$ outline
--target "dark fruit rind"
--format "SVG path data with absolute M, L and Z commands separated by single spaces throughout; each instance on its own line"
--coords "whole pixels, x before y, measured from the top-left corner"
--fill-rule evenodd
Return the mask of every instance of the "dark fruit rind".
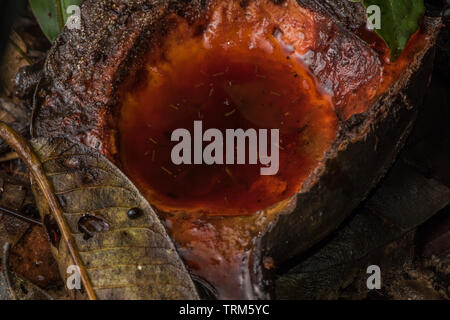
M 332 26 L 338 36 L 337 45 L 347 42 L 355 47 L 354 63 L 343 65 L 344 47 L 326 46 L 327 42 L 320 48 L 328 58 L 328 73 L 318 69 L 320 65 L 311 60 L 310 68 L 317 71 L 315 75 L 325 83 L 332 67 L 343 77 L 330 78 L 337 86 L 336 111 L 340 124 L 337 137 L 324 158 L 306 180 L 297 194 L 266 210 L 245 217 L 209 218 L 195 216 L 173 228 L 174 216 L 161 215 L 172 227 L 171 232 L 185 261 L 193 273 L 208 280 L 217 290 L 220 298 L 267 298 L 270 290 L 264 280 L 274 264 L 278 266 L 322 239 L 341 223 L 376 184 L 394 160 L 412 126 L 429 79 L 433 57 L 433 45 L 440 25 L 438 20 L 424 19 L 420 48 L 406 53 L 404 59 L 408 65 L 401 74 L 387 75 L 392 78 L 384 88 L 380 80 L 378 55 L 372 47 L 354 34 L 363 27 L 365 16 L 360 4 L 350 3 L 346 0 L 331 1 L 298 0 L 298 4 L 323 18 L 323 24 Z M 149 49 L 160 45 L 173 26 L 167 18 L 170 14 L 176 14 L 192 24 L 203 18 L 209 6 L 222 1 L 96 1 L 86 0 L 82 8 L 82 30 L 64 30 L 51 49 L 45 65 L 45 76 L 41 83 L 33 122 L 34 134 L 38 136 L 69 136 L 91 146 L 117 162 L 117 105 L 120 101 L 119 88 L 131 76 L 137 76 Z M 204 230 L 215 230 L 212 235 L 192 239 L 189 230 L 197 226 L 197 217 Z M 363 92 L 367 83 L 383 91 L 371 96 Z M 354 94 L 346 87 L 346 83 L 356 83 L 355 91 L 360 90 L 361 94 Z M 212 254 L 222 263 L 217 266 L 209 266 Z M 210 239 L 216 239 L 212 247 L 201 247 Z M 242 6 L 252 5 L 253 1 L 239 1 Z M 271 1 L 282 7 L 287 1 Z M 357 108 L 365 105 L 358 100 L 367 101 L 364 110 Z M 234 231 L 230 234 L 223 234 L 224 229 Z
M 411 67 L 366 114 L 356 115 L 344 124 L 347 128 L 346 134 L 340 137 L 333 146 L 325 163 L 317 175 L 313 175 L 310 182 L 311 188 L 305 190 L 297 196 L 296 207 L 290 215 L 280 215 L 279 219 L 274 226 L 264 237 L 262 246 L 270 256 L 274 257 L 276 261 L 286 261 L 297 253 L 315 244 L 347 217 L 341 212 L 351 212 L 367 195 L 385 174 L 392 164 L 414 125 L 418 112 L 423 100 L 433 67 L 434 49 L 429 47 L 411 64 Z M 297 240 L 282 243 L 279 238 Z

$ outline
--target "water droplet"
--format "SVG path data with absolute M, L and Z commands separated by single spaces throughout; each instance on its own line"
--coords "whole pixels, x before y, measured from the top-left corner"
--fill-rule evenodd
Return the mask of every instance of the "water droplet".
M 101 217 L 87 214 L 80 218 L 78 222 L 78 230 L 84 234 L 84 239 L 87 240 L 91 238 L 95 233 L 109 230 L 109 224 L 106 220 Z
M 131 219 L 135 219 L 139 217 L 142 213 L 142 211 L 138 208 L 134 208 L 130 209 L 127 213 L 127 216 Z
M 62 164 L 65 167 L 69 169 L 73 169 L 81 167 L 80 166 L 80 160 L 78 158 L 72 157 L 68 157 L 70 158 L 65 159 Z

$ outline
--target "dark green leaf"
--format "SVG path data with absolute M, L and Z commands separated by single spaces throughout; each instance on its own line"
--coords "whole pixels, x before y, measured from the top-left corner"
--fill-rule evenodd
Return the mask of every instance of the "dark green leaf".
M 425 11 L 424 0 L 363 0 L 361 1 L 366 8 L 375 5 L 379 6 L 381 10 L 381 29 L 376 29 L 377 34 L 384 40 L 390 49 L 392 58 L 395 59 L 402 53 L 412 35 L 418 30 L 421 19 Z M 350 0 L 354 2 L 359 2 L 354 0 Z
M 30 5 L 33 12 L 42 30 L 49 40 L 53 42 L 59 34 L 70 15 L 67 12 L 67 8 L 72 5 L 80 5 L 81 0 L 29 0 Z

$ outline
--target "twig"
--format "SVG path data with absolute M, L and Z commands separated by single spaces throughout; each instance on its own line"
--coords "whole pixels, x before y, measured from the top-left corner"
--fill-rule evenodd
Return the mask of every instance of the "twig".
M 35 138 L 35 125 L 34 125 L 38 111 L 39 111 L 38 103 L 37 98 L 38 100 L 38 95 L 42 78 L 40 78 L 36 86 L 33 94 L 32 109 L 30 121 L 30 134 L 31 138 Z
M 11 244 L 8 242 L 6 242 L 3 247 L 2 266 L 2 268 L 6 282 L 10 292 L 11 297 L 13 300 L 17 300 L 17 297 L 14 290 L 12 286 L 12 283 L 10 278 L 9 269 L 8 264 L 9 266 L 9 255 Z
M 59 203 L 53 191 L 53 189 L 49 181 L 46 176 L 39 159 L 28 142 L 20 135 L 5 123 L 0 121 L 0 137 L 12 148 L 19 154 L 20 158 L 24 161 L 46 199 L 61 232 L 63 238 L 67 244 L 68 250 L 75 264 L 79 267 L 81 280 L 83 284 L 89 299 L 92 300 L 96 300 L 96 295 L 83 262 L 78 251 L 76 249 L 76 244 Z
M 0 163 L 5 162 L 6 162 L 17 159 L 19 158 L 18 154 L 14 152 L 10 152 L 5 155 L 0 157 Z
M 29 223 L 35 224 L 41 226 L 43 226 L 43 223 L 40 221 L 39 220 L 28 217 L 21 213 L 11 209 L 3 208 L 5 207 L 0 207 L 0 211 L 7 214 L 22 220 Z
M 19 45 L 14 42 L 15 41 L 10 38 L 9 37 L 9 41 L 11 44 L 22 57 L 26 60 L 28 64 L 33 64 L 33 62 L 31 58 L 21 49 Z

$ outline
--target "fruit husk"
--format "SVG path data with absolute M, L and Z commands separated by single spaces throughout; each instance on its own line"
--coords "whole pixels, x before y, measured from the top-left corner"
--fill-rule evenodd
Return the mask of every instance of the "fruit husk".
M 291 215 L 281 216 L 264 240 L 266 250 L 277 260 L 291 258 L 298 252 L 309 247 L 325 236 L 332 230 L 329 226 L 341 222 L 346 216 L 341 212 L 350 212 L 361 202 L 384 175 L 391 166 L 413 127 L 429 81 L 433 64 L 434 52 L 432 48 L 426 48 L 417 60 L 412 62 L 406 73 L 376 102 L 366 114 L 354 116 L 346 122 L 346 133 L 335 142 L 322 170 L 310 178 L 311 188 L 297 197 L 296 208 Z M 294 243 L 286 244 L 279 242 L 279 237 L 295 238 Z
M 265 279 L 269 279 L 274 269 L 313 245 L 339 226 L 377 183 L 394 161 L 413 125 L 431 73 L 433 58 L 433 45 L 440 26 L 440 20 L 425 18 L 422 28 L 427 37 L 420 51 L 408 57 L 409 66 L 377 99 L 366 111 L 343 117 L 337 138 L 321 163 L 305 182 L 298 194 L 258 214 L 244 217 L 227 217 L 218 222 L 208 219 L 206 223 L 234 229 L 231 238 L 221 237 L 215 248 L 226 261 L 238 260 L 234 269 L 229 269 L 235 279 L 223 280 L 219 271 L 210 266 L 202 267 L 210 270 L 202 273 L 194 268 L 195 263 L 189 264 L 194 274 L 205 278 L 217 289 L 219 298 L 266 298 L 270 296 L 271 286 Z M 87 0 L 82 7 L 83 30 L 65 30 L 56 40 L 45 63 L 44 76 L 37 91 L 32 132 L 38 136 L 69 136 L 95 148 L 113 160 L 117 160 L 116 132 L 118 89 L 121 83 L 141 66 L 148 48 L 159 43 L 170 29 L 165 17 L 173 12 L 191 22 L 202 18 L 210 2 L 194 1 L 187 3 L 183 1 L 136 1 L 130 4 L 125 1 L 97 1 Z M 361 25 L 361 10 L 352 11 L 358 4 L 333 5 L 333 1 L 319 2 L 304 0 L 299 4 L 328 15 L 341 28 L 354 33 Z M 183 258 L 188 262 L 197 256 L 175 238 Z M 284 1 L 273 1 L 282 6 Z M 252 1 L 242 1 L 243 5 Z

